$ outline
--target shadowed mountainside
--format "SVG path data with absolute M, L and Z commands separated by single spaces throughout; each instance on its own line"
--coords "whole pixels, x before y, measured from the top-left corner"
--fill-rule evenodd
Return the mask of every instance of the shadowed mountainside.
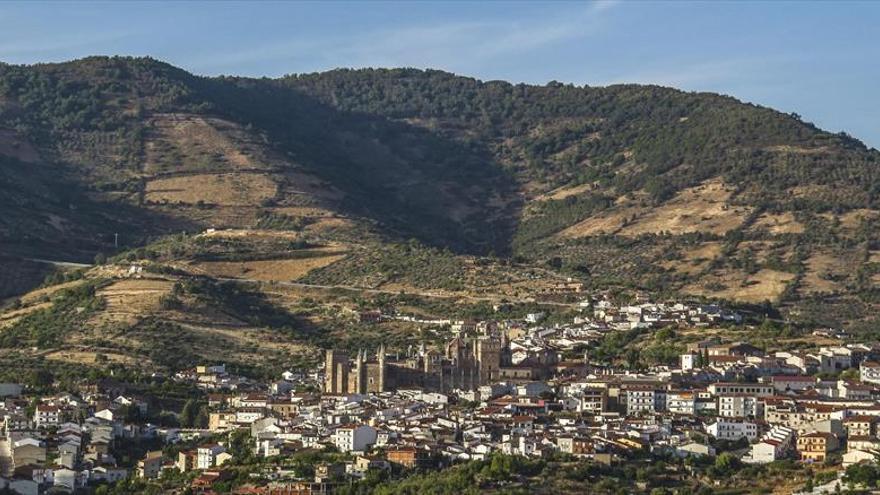
M 60 64 L 0 67 L 0 150 L 4 178 L 0 234 L 6 254 L 42 252 L 81 259 L 97 251 L 111 252 L 111 234 L 122 231 L 123 248 L 137 247 L 162 234 L 213 227 L 244 229 L 286 228 L 298 232 L 303 242 L 334 242 L 366 247 L 417 239 L 420 243 L 460 254 L 495 254 L 578 278 L 595 287 L 623 286 L 753 302 L 840 301 L 833 304 L 873 304 L 880 274 L 880 249 L 875 226 L 880 213 L 880 155 L 847 135 L 826 133 L 801 119 L 724 96 L 651 86 L 625 85 L 596 88 L 550 83 L 544 86 L 479 81 L 442 72 L 407 69 L 341 70 L 273 79 L 203 78 L 149 58 L 96 57 Z M 332 263 L 308 275 L 316 281 L 346 282 Z

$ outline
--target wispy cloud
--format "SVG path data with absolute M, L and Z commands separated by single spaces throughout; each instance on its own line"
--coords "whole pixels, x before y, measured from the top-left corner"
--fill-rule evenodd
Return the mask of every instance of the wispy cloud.
M 38 39 L 18 37 L 15 33 L 8 33 L 0 36 L 0 60 L 16 63 L 22 63 L 34 60 L 63 59 L 79 56 L 91 49 L 93 53 L 106 52 L 108 45 L 125 40 L 138 34 L 132 31 L 121 30 L 86 33 L 68 33 L 51 36 L 39 37 Z
M 653 84 L 691 91 L 706 91 L 729 95 L 743 101 L 771 107 L 784 112 L 797 111 L 806 115 L 806 106 L 799 102 L 802 97 L 797 94 L 804 92 L 803 83 L 790 77 L 790 71 L 778 69 L 782 67 L 802 63 L 796 55 L 791 57 L 768 55 L 762 56 L 735 58 L 717 61 L 708 61 L 668 63 L 669 68 L 650 69 L 622 74 L 603 81 L 590 83 L 602 85 L 630 83 Z
M 735 58 L 737 59 L 698 61 L 689 63 L 681 63 L 669 64 L 675 68 L 663 67 L 647 68 L 643 70 L 624 73 L 596 82 L 603 85 L 629 83 L 652 84 L 694 90 L 714 90 L 721 86 L 727 86 L 737 81 L 742 81 L 746 79 L 754 80 L 771 64 L 771 60 L 764 58 Z
M 280 68 L 294 61 L 311 61 L 309 70 L 343 66 L 357 67 L 380 66 L 400 66 L 429 67 L 461 71 L 470 71 L 492 59 L 535 50 L 567 41 L 588 37 L 601 28 L 603 15 L 613 7 L 619 4 L 619 0 L 601 0 L 587 4 L 574 4 L 576 9 L 567 8 L 565 12 L 550 13 L 544 18 L 527 21 L 503 20 L 464 22 L 460 21 L 368 31 L 358 36 L 341 33 L 319 39 L 294 38 L 279 40 L 256 47 L 204 56 L 188 65 L 192 70 L 215 73 L 234 68 L 243 63 L 278 62 Z

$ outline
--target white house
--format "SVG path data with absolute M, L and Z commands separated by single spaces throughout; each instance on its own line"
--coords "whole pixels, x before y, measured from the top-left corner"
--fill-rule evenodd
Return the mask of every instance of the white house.
M 668 412 L 675 414 L 692 415 L 696 413 L 696 394 L 691 391 L 668 391 L 666 395 L 666 408 Z
M 842 463 L 844 467 L 863 462 L 874 462 L 876 458 L 874 453 L 861 450 L 848 450 L 842 457 Z
M 769 384 L 749 383 L 725 382 L 719 382 L 708 385 L 708 391 L 712 394 L 716 395 L 727 394 L 752 394 L 759 397 L 766 397 L 774 395 L 775 391 L 773 385 Z
M 696 367 L 697 355 L 692 353 L 680 354 L 680 369 L 683 371 L 688 371 L 692 370 Z
M 795 375 L 782 375 L 780 376 L 773 376 L 770 380 L 774 387 L 778 392 L 801 391 L 817 387 L 817 379 L 811 376 Z
M 715 450 L 712 446 L 703 444 L 696 442 L 689 442 L 675 447 L 675 453 L 680 457 L 700 457 L 708 455 L 711 456 L 715 455 Z
M 114 419 L 114 412 L 109 409 L 104 409 L 100 411 L 99 411 L 94 414 L 94 418 L 95 417 L 108 421 L 113 421 Z
M 256 407 L 240 407 L 235 412 L 235 421 L 240 424 L 251 424 L 265 416 L 265 409 Z
M 552 392 L 552 388 L 543 382 L 530 382 L 528 383 L 520 384 L 516 386 L 517 395 L 521 397 L 538 397 L 542 394 Z
M 541 312 L 537 312 L 535 313 L 530 313 L 526 315 L 525 320 L 526 322 L 531 323 L 537 323 L 544 319 L 545 315 L 545 313 Z
M 742 419 L 734 419 L 720 418 L 713 423 L 706 426 L 706 432 L 717 439 L 735 441 L 741 438 L 746 438 L 750 441 L 757 440 L 759 429 L 756 423 Z
M 794 430 L 783 426 L 774 426 L 771 430 L 764 435 L 760 441 L 752 445 L 750 454 L 744 457 L 743 461 L 750 463 L 768 463 L 782 458 L 790 449 L 794 439 Z
M 347 425 L 337 428 L 333 436 L 334 443 L 341 452 L 364 451 L 370 446 L 375 444 L 377 439 L 377 430 L 371 426 L 365 425 Z
M 213 467 L 217 464 L 217 457 L 226 451 L 224 446 L 217 444 L 207 444 L 209 445 L 204 445 L 197 448 L 196 468 L 204 470 Z
M 129 473 L 127 469 L 114 467 L 98 466 L 91 471 L 91 480 L 110 483 L 115 483 L 128 477 Z
M 529 437 L 520 435 L 505 435 L 501 447 L 502 454 L 511 455 L 531 456 L 536 454 L 539 450 L 539 445 L 535 440 Z
M 862 382 L 880 384 L 880 363 L 869 361 L 860 363 L 860 378 Z
M 656 389 L 652 387 L 634 387 L 627 390 L 626 394 L 627 406 L 627 415 L 636 415 L 640 413 L 652 413 L 662 411 L 666 408 L 666 395 L 665 391 Z
M 59 407 L 52 405 L 38 404 L 34 413 L 34 422 L 36 427 L 40 428 L 52 426 L 57 426 L 60 422 L 60 414 L 61 412 Z
M 53 486 L 65 488 L 72 492 L 77 488 L 76 483 L 77 472 L 73 470 L 64 468 L 54 470 L 54 479 Z
M 821 347 L 818 353 L 809 354 L 809 356 L 817 360 L 819 364 L 819 372 L 834 372 L 852 367 L 852 351 L 844 347 L 835 346 L 833 347 Z
M 763 416 L 763 407 L 762 403 L 757 396 L 745 394 L 726 394 L 718 396 L 718 407 L 717 412 L 719 416 L 726 417 L 752 417 L 757 418 Z

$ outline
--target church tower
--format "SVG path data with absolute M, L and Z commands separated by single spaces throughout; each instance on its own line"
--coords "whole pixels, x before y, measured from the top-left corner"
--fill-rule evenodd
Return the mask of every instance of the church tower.
M 502 330 L 500 335 L 501 339 L 500 364 L 503 367 L 512 365 L 512 354 L 509 339 L 506 330 Z
M 354 392 L 358 394 L 366 394 L 365 373 L 365 368 L 364 364 L 365 358 L 365 352 L 362 350 L 358 352 L 355 363 L 355 381 Z
M 348 392 L 349 378 L 349 361 L 348 354 L 342 351 L 334 350 L 327 350 L 325 356 L 325 375 L 324 392 L 330 394 L 344 394 Z
M 386 360 L 385 356 L 386 352 L 385 345 L 383 342 L 379 347 L 377 359 L 378 363 L 378 388 L 379 392 L 384 392 L 386 384 Z
M 475 355 L 478 378 L 477 379 L 480 385 L 488 383 L 497 380 L 500 375 L 500 367 L 502 359 L 502 343 L 501 339 L 494 335 L 478 339 L 475 343 Z

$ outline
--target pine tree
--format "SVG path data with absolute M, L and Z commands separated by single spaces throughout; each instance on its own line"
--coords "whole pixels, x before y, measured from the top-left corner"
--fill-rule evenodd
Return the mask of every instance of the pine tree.
M 181 426 L 186 427 L 191 427 L 195 426 L 196 418 L 199 410 L 198 405 L 194 399 L 189 399 L 185 404 L 181 412 L 180 417 L 180 422 Z

